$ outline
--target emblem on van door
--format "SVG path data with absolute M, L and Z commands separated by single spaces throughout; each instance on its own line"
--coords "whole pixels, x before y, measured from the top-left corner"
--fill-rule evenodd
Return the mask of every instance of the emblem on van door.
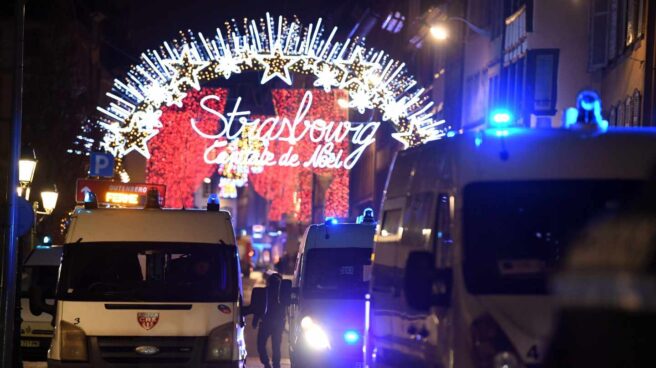
M 159 348 L 155 346 L 138 346 L 135 348 L 135 352 L 139 354 L 146 355 L 153 355 L 158 353 L 159 352 Z
M 155 327 L 159 320 L 159 313 L 151 312 L 141 312 L 137 313 L 137 320 L 140 326 L 146 330 L 150 330 Z

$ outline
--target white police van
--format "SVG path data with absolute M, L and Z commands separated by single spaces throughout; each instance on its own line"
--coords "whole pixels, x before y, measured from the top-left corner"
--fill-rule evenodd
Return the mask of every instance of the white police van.
M 48 367 L 109 367 L 122 366 L 195 367 L 243 367 L 246 354 L 243 335 L 244 317 L 249 311 L 242 303 L 242 290 L 237 249 L 229 213 L 218 210 L 218 199 L 211 196 L 208 211 L 192 210 L 167 210 L 158 208 L 158 193 L 149 192 L 147 209 L 98 209 L 92 199 L 73 215 L 64 246 L 55 306 L 47 306 L 39 292 L 32 293 L 33 304 L 55 315 L 55 332 L 48 357 Z M 263 289 L 258 289 L 253 296 L 254 304 L 262 306 L 261 299 Z
M 389 176 L 375 241 L 371 286 L 371 316 L 367 347 L 369 364 L 382 367 L 535 367 L 542 363 L 553 326 L 554 298 L 548 294 L 548 276 L 567 252 L 568 243 L 594 216 L 615 210 L 637 192 L 656 162 L 656 129 L 614 129 L 590 123 L 573 125 L 570 129 L 527 129 L 504 126 L 476 132 L 468 132 L 398 153 Z
M 358 223 L 339 223 L 333 219 L 329 219 L 323 224 L 309 226 L 303 236 L 298 255 L 292 282 L 293 294 L 289 323 L 290 336 L 289 341 L 291 363 L 293 367 L 325 366 L 336 367 L 358 367 L 363 365 L 363 335 L 365 328 L 367 299 L 375 223 L 372 210 L 368 209 L 359 219 Z

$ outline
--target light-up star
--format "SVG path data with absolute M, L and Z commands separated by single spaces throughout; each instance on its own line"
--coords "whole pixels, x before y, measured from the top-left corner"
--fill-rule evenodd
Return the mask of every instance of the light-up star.
M 278 77 L 286 83 L 291 86 L 292 84 L 289 68 L 295 61 L 294 58 L 284 55 L 279 46 L 275 46 L 274 50 L 270 56 L 261 57 L 261 62 L 265 67 L 263 76 L 260 84 L 264 84 L 273 78 Z
M 404 145 L 403 149 L 406 149 L 412 145 L 413 137 L 415 133 L 416 126 L 414 122 L 410 122 L 407 128 L 391 134 L 392 138 L 396 139 L 398 141 Z
M 390 120 L 395 123 L 398 123 L 400 118 L 406 117 L 407 113 L 407 109 L 406 106 L 408 98 L 404 96 L 400 99 L 396 101 L 392 99 L 392 100 L 382 105 L 383 113 L 383 120 Z
M 135 150 L 147 159 L 150 159 L 150 153 L 147 146 L 148 141 L 158 134 L 159 131 L 155 130 L 145 130 L 139 127 L 137 123 L 130 120 L 130 124 L 120 130 L 120 136 L 123 142 L 123 149 L 119 151 L 119 155 L 122 157 Z
M 364 88 L 360 87 L 355 91 L 349 92 L 350 100 L 348 106 L 352 107 L 357 109 L 360 114 L 364 113 L 366 109 L 370 109 L 373 108 L 373 104 L 372 99 L 370 95 Z
M 232 54 L 229 53 L 225 55 L 217 58 L 217 63 L 214 69 L 215 72 L 223 75 L 228 80 L 232 74 L 241 74 L 240 60 L 234 57 Z
M 370 74 L 376 69 L 380 68 L 380 65 L 372 62 L 367 62 L 362 54 L 362 48 L 357 48 L 351 55 L 349 59 L 338 62 L 344 69 L 349 71 L 348 77 L 344 80 L 342 85 L 345 87 L 352 86 L 356 84 L 362 85 L 366 75 Z
M 139 110 L 133 114 L 131 120 L 135 122 L 138 127 L 144 130 L 148 130 L 148 131 L 157 129 L 162 128 L 162 124 L 160 120 L 162 115 L 162 111 L 158 109 L 156 111 L 153 106 L 149 106 L 146 110 Z
M 331 68 L 328 64 L 323 64 L 318 70 L 316 74 L 317 79 L 314 82 L 314 86 L 323 88 L 325 92 L 329 92 L 332 86 L 339 86 L 339 81 L 337 78 L 337 72 Z
M 171 59 L 163 60 L 163 62 L 174 74 L 172 80 L 176 81 L 175 84 L 179 85 L 185 83 L 197 90 L 200 90 L 199 73 L 208 66 L 210 65 L 210 61 L 196 60 L 191 56 L 191 52 L 189 47 L 185 46 L 181 53 L 180 59 Z

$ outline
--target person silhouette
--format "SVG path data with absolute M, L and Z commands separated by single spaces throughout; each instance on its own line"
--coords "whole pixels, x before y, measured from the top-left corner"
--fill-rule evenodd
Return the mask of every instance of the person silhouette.
M 282 278 L 277 272 L 269 276 L 267 280 L 267 309 L 264 316 L 254 316 L 253 325 L 255 327 L 259 325 L 257 337 L 257 348 L 261 363 L 267 368 L 280 368 L 281 360 L 281 351 L 282 335 L 285 325 L 285 305 L 281 302 L 280 293 Z M 272 348 L 272 360 L 269 361 L 266 345 L 269 338 L 271 338 Z

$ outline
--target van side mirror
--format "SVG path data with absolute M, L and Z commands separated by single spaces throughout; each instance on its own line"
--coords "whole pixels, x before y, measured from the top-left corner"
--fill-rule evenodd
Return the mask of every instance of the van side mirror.
M 54 317 L 56 312 L 56 306 L 46 303 L 45 296 L 43 295 L 43 291 L 41 287 L 36 285 L 32 285 L 29 289 L 29 305 L 30 311 L 33 315 L 38 316 L 42 314 L 42 313 L 46 313 Z
M 412 308 L 423 311 L 429 310 L 433 306 L 440 306 L 445 307 L 450 305 L 450 301 L 452 285 L 452 270 L 448 269 L 436 269 L 434 265 L 435 259 L 434 255 L 430 252 L 422 251 L 414 251 L 409 254 L 406 264 L 404 278 L 404 292 L 406 301 Z
M 250 305 L 246 306 L 242 309 L 242 316 L 246 316 L 252 314 L 261 316 L 266 313 L 267 301 L 267 297 L 266 288 L 262 287 L 256 287 L 258 288 L 253 288 L 251 296 L 251 301 Z

